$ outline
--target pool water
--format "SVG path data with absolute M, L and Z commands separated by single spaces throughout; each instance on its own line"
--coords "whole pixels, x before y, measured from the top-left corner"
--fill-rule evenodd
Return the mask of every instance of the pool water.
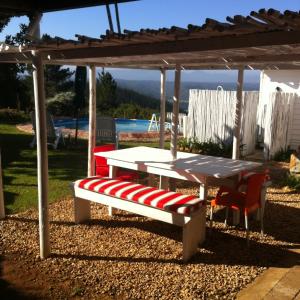
M 133 119 L 116 119 L 116 128 L 118 132 L 147 132 L 150 122 L 149 120 Z M 72 119 L 68 120 L 56 120 L 55 122 L 55 126 L 60 127 L 62 127 L 71 129 L 75 129 L 76 121 L 76 119 Z M 79 129 L 88 131 L 88 119 L 86 118 L 81 118 L 83 119 L 79 119 Z

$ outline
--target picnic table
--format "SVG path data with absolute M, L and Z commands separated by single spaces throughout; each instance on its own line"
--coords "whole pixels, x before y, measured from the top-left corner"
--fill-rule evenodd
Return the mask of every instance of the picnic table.
M 130 148 L 105 152 L 99 152 L 94 154 L 107 158 L 107 163 L 110 168 L 110 177 L 114 177 L 116 173 L 116 168 L 120 167 L 162 176 L 166 178 L 172 178 L 190 181 L 199 183 L 200 187 L 199 196 L 202 199 L 206 200 L 207 196 L 207 190 L 210 179 L 223 179 L 238 175 L 243 171 L 249 171 L 262 165 L 255 162 L 240 160 L 234 160 L 226 158 L 183 152 L 177 152 L 177 159 L 173 160 L 169 150 L 140 146 Z

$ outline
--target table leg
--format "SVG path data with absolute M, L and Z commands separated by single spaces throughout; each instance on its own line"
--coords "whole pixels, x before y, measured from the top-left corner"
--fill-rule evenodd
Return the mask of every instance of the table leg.
M 176 191 L 176 179 L 174 178 L 169 178 L 169 190 L 172 191 Z
M 204 178 L 203 182 L 201 184 L 200 182 L 199 193 L 199 198 L 205 200 L 203 201 L 207 201 L 208 187 L 207 178 Z M 201 237 L 201 241 L 203 241 L 205 240 L 206 232 L 206 211 L 205 207 L 207 206 L 204 206 L 204 211 L 205 211 L 202 215 L 203 220 L 202 221 L 203 226 L 200 227 L 202 228 L 199 228 Z
M 168 190 L 169 186 L 169 178 L 164 176 L 160 176 L 159 188 L 161 189 Z
M 155 178 L 154 174 L 149 173 L 148 178 L 148 184 L 150 187 L 154 187 L 155 183 L 154 185 L 155 179 Z
M 116 177 L 117 169 L 117 167 L 110 165 L 109 168 L 109 178 L 113 178 L 112 179 Z M 108 212 L 109 216 L 111 216 L 112 218 L 113 214 L 113 207 L 109 206 L 108 207 Z

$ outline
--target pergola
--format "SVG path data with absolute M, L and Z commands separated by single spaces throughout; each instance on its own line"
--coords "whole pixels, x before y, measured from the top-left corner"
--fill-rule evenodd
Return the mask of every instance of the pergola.
M 98 39 L 76 34 L 78 40 L 67 40 L 60 38 L 53 38 L 47 41 L 35 40 L 30 44 L 17 47 L 2 45 L 0 55 L 0 63 L 32 63 L 34 68 L 34 83 L 37 130 L 39 207 L 40 221 L 40 254 L 42 258 L 47 257 L 50 251 L 48 224 L 48 169 L 45 112 L 45 102 L 43 64 L 80 65 L 86 65 L 89 69 L 89 87 L 90 92 L 89 105 L 89 143 L 88 176 L 93 175 L 93 157 L 92 150 L 95 144 L 96 94 L 96 67 L 124 68 L 161 70 L 161 115 L 160 148 L 164 143 L 165 82 L 166 78 L 166 70 L 175 70 L 175 76 L 171 138 L 171 153 L 175 160 L 176 154 L 181 69 L 200 69 L 207 70 L 211 69 L 238 70 L 236 112 L 234 131 L 233 159 L 237 159 L 239 155 L 242 92 L 243 88 L 243 74 L 245 69 L 298 69 L 300 65 L 300 16 L 298 12 L 286 11 L 282 13 L 273 9 L 267 10 L 262 9 L 258 12 L 253 12 L 248 16 L 237 15 L 233 17 L 227 17 L 227 22 L 223 23 L 210 19 L 200 26 L 190 25 L 186 28 L 172 27 L 155 30 L 145 29 L 138 31 L 125 30 L 122 34 L 109 31 Z M 40 19 L 36 18 L 36 24 Z

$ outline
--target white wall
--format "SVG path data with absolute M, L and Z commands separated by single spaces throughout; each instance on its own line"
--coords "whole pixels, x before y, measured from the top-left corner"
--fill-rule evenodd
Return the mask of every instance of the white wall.
M 270 97 L 270 93 L 276 92 L 276 87 L 280 87 L 283 92 L 290 93 L 294 93 L 300 96 L 300 70 L 265 70 L 261 72 L 260 81 L 260 91 L 258 112 L 257 121 L 259 126 L 264 130 L 264 111 L 266 111 L 266 106 Z M 300 144 L 300 98 L 294 100 L 294 107 L 290 116 L 291 120 L 291 127 L 289 131 L 288 142 L 292 149 L 297 149 Z
M 293 107 L 293 118 L 291 124 L 291 128 L 289 134 L 289 143 L 292 149 L 298 149 L 298 148 L 300 145 L 300 97 L 296 99 L 295 99 Z
M 276 92 L 276 87 L 280 87 L 282 90 L 282 92 L 286 92 L 297 93 L 300 95 L 300 70 L 265 70 L 261 72 L 260 81 L 260 91 L 262 94 L 272 92 Z
M 233 132 L 235 113 L 236 91 L 210 90 L 196 90 L 190 90 L 189 105 L 186 136 L 189 138 L 196 138 L 201 142 L 212 140 L 214 142 L 224 142 L 227 144 L 232 143 L 233 137 Z M 248 91 L 243 93 L 241 124 L 241 144 L 247 146 L 243 150 L 243 155 L 252 154 L 255 150 L 256 119 L 258 100 L 259 96 L 257 92 Z

